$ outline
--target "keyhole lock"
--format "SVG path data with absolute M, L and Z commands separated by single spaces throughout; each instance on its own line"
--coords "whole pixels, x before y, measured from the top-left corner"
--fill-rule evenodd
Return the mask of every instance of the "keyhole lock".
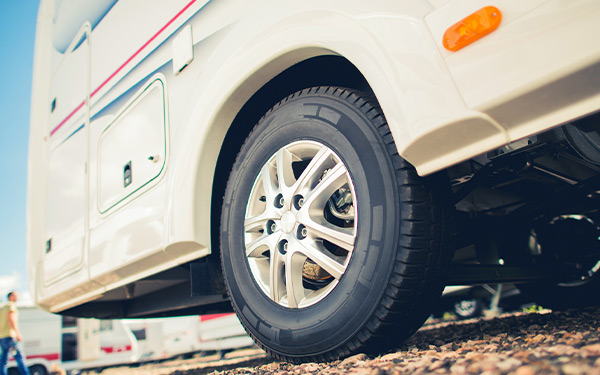
M 126 187 L 132 183 L 132 168 L 131 161 L 130 161 L 124 166 L 123 171 L 123 175 L 124 187 Z

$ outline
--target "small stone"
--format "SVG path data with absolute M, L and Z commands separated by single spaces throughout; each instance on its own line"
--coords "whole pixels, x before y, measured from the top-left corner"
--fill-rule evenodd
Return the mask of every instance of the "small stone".
M 397 352 L 395 353 L 390 353 L 385 355 L 380 358 L 380 361 L 384 362 L 399 361 L 402 359 L 403 355 L 403 353 L 401 352 Z
M 377 367 L 374 368 L 369 371 L 371 372 L 368 372 L 368 375 L 383 375 L 387 372 L 382 369 Z
M 480 361 L 487 357 L 483 354 L 476 352 L 470 352 L 465 355 L 465 359 L 473 361 Z
M 456 364 L 450 367 L 450 372 L 455 375 L 460 375 L 467 374 L 467 367 L 463 365 Z
M 557 356 L 561 356 L 570 355 L 576 350 L 571 346 L 560 344 L 561 345 L 556 345 L 551 347 L 545 348 L 545 352 L 546 351 Z
M 497 370 L 498 369 L 497 362 L 493 360 L 489 359 L 483 361 L 479 363 L 477 367 L 482 371 L 485 372 L 493 372 Z
M 581 364 L 569 363 L 564 365 L 563 365 L 561 369 L 564 374 L 569 375 L 579 375 L 586 374 L 587 372 L 587 366 L 582 366 Z
M 469 353 L 467 352 L 472 352 L 474 349 L 470 347 L 465 347 L 458 349 L 456 352 L 460 354 Z
M 350 367 L 356 364 L 361 361 L 364 361 L 368 359 L 368 357 L 365 353 L 360 353 L 345 359 L 340 363 L 339 367 Z
M 368 368 L 357 368 L 359 369 L 354 369 L 352 372 L 353 375 L 371 375 L 371 373 L 372 369 Z
M 519 351 L 512 354 L 512 357 L 526 363 L 530 362 L 531 360 L 532 353 L 529 351 Z
M 268 364 L 265 366 L 267 370 L 272 371 L 282 369 L 284 368 L 284 364 L 280 362 L 274 362 L 269 364 Z
M 459 354 L 453 351 L 451 352 L 445 352 L 440 355 L 440 358 L 444 360 L 454 359 L 458 359 L 460 356 Z
M 431 371 L 433 371 L 443 367 L 444 363 L 444 361 L 435 361 L 429 366 L 428 370 Z
M 546 336 L 541 334 L 539 334 L 532 338 L 531 341 L 534 344 L 538 344 L 544 342 L 546 340 Z
M 522 361 L 519 360 L 515 358 L 508 358 L 508 359 L 501 361 L 497 364 L 498 369 L 499 369 L 504 372 L 512 371 L 522 365 Z
M 489 344 L 484 346 L 483 346 L 481 350 L 484 352 L 489 353 L 497 353 L 498 351 L 499 345 L 495 344 Z
M 304 370 L 311 373 L 316 372 L 319 370 L 320 366 L 316 363 L 309 363 L 305 364 Z
M 595 344 L 584 346 L 580 349 L 586 352 L 586 354 L 593 356 L 600 356 L 600 342 L 599 344 Z
M 525 365 L 520 367 L 515 370 L 515 375 L 535 375 L 536 373 L 535 369 L 531 366 Z

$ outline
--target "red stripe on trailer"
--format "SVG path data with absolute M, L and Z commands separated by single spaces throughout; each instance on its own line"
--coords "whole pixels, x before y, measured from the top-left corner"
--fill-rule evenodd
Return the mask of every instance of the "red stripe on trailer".
M 49 354 L 29 355 L 26 356 L 26 359 L 29 360 L 33 359 L 42 358 L 48 361 L 55 361 L 60 360 L 60 353 L 51 353 Z
M 91 92 L 90 97 L 91 99 L 93 97 L 137 56 L 150 44 L 166 29 L 172 24 L 187 10 L 198 0 L 192 0 L 182 9 L 170 20 L 162 27 L 147 41 L 116 70 L 95 89 Z M 80 104 L 63 120 L 54 128 L 50 132 L 50 136 L 54 135 L 68 120 L 84 106 L 85 101 Z
M 38 359 L 42 358 L 48 361 L 56 361 L 60 360 L 60 353 L 50 353 L 46 354 L 27 355 L 25 360 L 31 360 Z M 9 361 L 14 361 L 14 358 L 10 357 Z
M 200 320 L 201 322 L 219 318 L 232 315 L 235 313 L 222 313 L 220 314 L 210 314 L 202 315 L 200 316 Z
M 132 350 L 132 346 L 131 345 L 127 345 L 125 346 L 121 346 L 103 347 L 100 349 L 104 352 L 108 354 L 115 353 L 123 352 L 127 352 Z

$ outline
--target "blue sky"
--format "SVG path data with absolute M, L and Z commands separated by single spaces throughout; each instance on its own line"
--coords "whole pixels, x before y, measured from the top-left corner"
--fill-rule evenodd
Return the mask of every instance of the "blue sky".
M 38 0 L 2 0 L 0 8 L 0 50 L 2 54 L 0 61 L 0 69 L 3 73 L 4 88 L 0 92 L 0 111 L 2 118 L 0 125 L 0 149 L 2 153 L 0 160 L 0 195 L 1 199 L 0 226 L 0 300 L 5 300 L 6 292 L 11 289 L 19 290 L 23 299 L 27 299 L 28 289 L 26 270 L 26 212 L 27 166 L 30 100 L 34 43 Z

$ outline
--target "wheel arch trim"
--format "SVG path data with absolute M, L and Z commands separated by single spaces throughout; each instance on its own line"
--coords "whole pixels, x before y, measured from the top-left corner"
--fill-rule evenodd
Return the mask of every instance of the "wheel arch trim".
M 262 87 L 278 75 L 295 64 L 316 56 L 333 55 L 341 56 L 357 68 L 364 77 L 380 103 L 400 154 L 412 163 L 420 174 L 427 174 L 507 142 L 504 130 L 487 115 L 467 109 L 448 72 L 441 57 L 422 20 L 389 18 L 384 21 L 400 35 L 393 47 L 382 45 L 380 39 L 391 39 L 378 34 L 389 32 L 388 28 L 368 25 L 356 18 L 336 15 L 336 28 L 317 19 L 310 30 L 290 26 L 275 35 L 256 33 L 246 39 L 248 43 L 254 43 L 255 48 L 239 50 L 239 36 L 224 39 L 223 49 L 243 51 L 230 60 L 220 57 L 206 64 L 205 70 L 197 78 L 199 89 L 189 97 L 199 98 L 184 129 L 184 151 L 178 153 L 180 160 L 173 160 L 173 175 L 169 187 L 167 245 L 191 240 L 202 245 L 200 256 L 210 253 L 212 184 L 218 159 L 221 151 L 237 153 L 237 150 L 227 150 L 223 144 L 226 134 L 243 105 Z M 457 138 L 432 156 L 421 151 L 425 147 L 434 153 L 430 146 L 457 129 L 463 135 L 475 129 L 475 139 L 463 136 Z M 239 24 L 231 33 L 245 32 Z M 217 67 L 215 60 L 222 63 Z

